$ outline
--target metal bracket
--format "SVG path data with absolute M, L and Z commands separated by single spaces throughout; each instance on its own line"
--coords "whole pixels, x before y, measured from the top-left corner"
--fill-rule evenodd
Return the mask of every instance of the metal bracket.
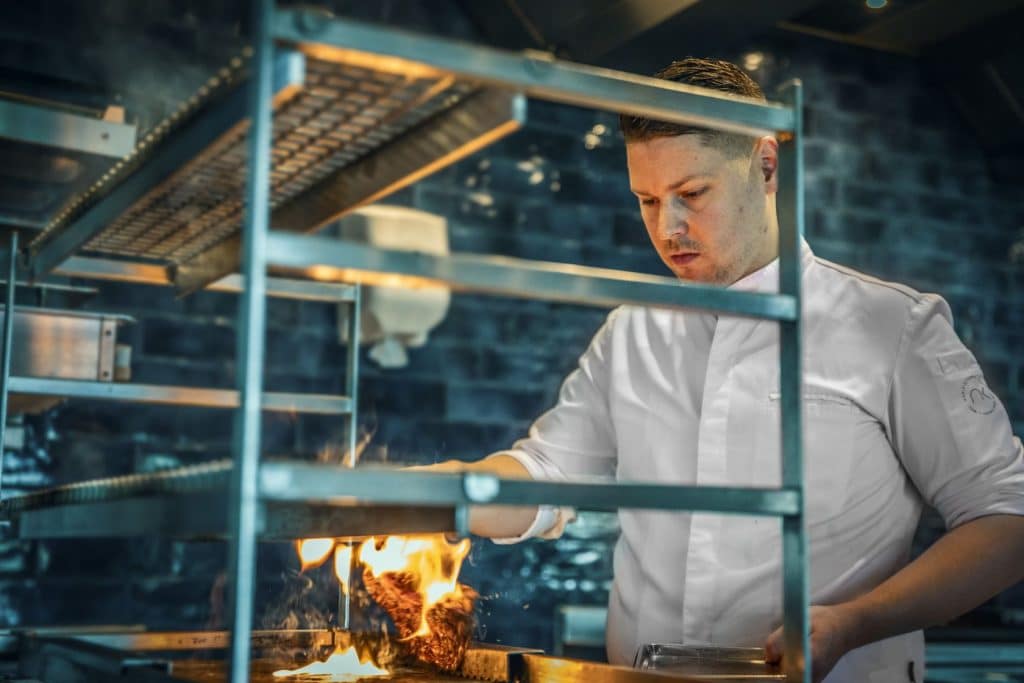
M 0 138 L 121 159 L 131 153 L 135 146 L 136 138 L 136 125 L 112 122 L 28 103 L 0 99 Z

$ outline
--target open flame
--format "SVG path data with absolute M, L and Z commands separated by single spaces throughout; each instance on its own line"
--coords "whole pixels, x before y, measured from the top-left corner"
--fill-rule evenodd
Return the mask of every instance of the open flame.
M 350 578 L 352 555 L 353 557 L 353 549 L 351 545 L 347 544 L 339 544 L 335 547 L 334 556 L 334 572 L 343 592 L 348 594 L 349 590 L 348 582 Z
M 307 569 L 319 566 L 325 561 L 335 544 L 334 539 L 328 538 L 313 538 L 311 539 L 300 540 L 296 542 L 296 548 L 302 565 L 301 570 L 306 571 Z
M 291 670 L 280 670 L 273 673 L 273 677 L 286 677 L 302 675 L 330 675 L 332 681 L 354 681 L 366 677 L 390 675 L 388 671 L 377 667 L 371 662 L 361 662 L 354 648 L 350 647 L 343 650 L 338 649 L 326 660 L 322 662 L 314 662 L 302 668 Z
M 413 620 L 403 633 L 405 641 L 431 637 L 433 633 L 427 617 L 432 608 L 446 600 L 464 597 L 463 587 L 457 581 L 462 564 L 470 549 L 470 539 L 464 539 L 457 543 L 449 543 L 443 534 L 424 536 L 391 536 L 380 539 L 373 538 L 356 545 L 329 538 L 304 539 L 295 543 L 303 571 L 323 564 L 333 551 L 334 555 L 334 572 L 344 592 L 351 590 L 348 584 L 354 557 L 364 567 L 365 573 L 375 578 L 386 575 L 406 577 L 411 594 L 419 595 L 418 629 L 410 633 L 417 622 Z M 325 661 L 312 663 L 299 669 L 274 671 L 274 677 L 309 675 L 330 675 L 334 681 L 350 681 L 363 677 L 388 675 L 389 671 L 376 667 L 372 661 L 361 660 L 355 648 L 339 648 Z M 468 588 L 470 608 L 476 593 Z
M 448 596 L 460 596 L 462 592 L 457 580 L 462 563 L 471 548 L 469 538 L 452 545 L 441 535 L 422 537 L 410 537 L 394 536 L 386 537 L 380 545 L 372 538 L 362 545 L 359 552 L 360 561 L 375 578 L 387 573 L 405 572 L 412 576 L 412 587 L 422 598 L 419 628 L 410 638 L 429 636 L 432 632 L 426 618 L 430 608 Z

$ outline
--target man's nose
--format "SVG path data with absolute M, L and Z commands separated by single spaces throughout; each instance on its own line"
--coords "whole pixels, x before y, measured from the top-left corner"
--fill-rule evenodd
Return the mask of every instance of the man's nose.
M 674 205 L 676 202 L 666 202 L 659 213 L 658 230 L 658 236 L 663 239 L 669 239 L 679 235 L 684 235 L 688 232 L 687 213 L 684 208 Z

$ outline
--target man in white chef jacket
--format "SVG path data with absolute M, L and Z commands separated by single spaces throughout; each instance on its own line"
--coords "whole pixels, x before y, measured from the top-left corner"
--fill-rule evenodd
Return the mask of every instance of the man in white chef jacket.
M 976 360 L 955 335 L 948 305 L 938 296 L 887 283 L 815 257 L 805 243 L 802 254 L 806 500 L 810 551 L 811 643 L 814 678 L 832 683 L 887 683 L 924 680 L 922 628 L 947 622 L 1024 577 L 1024 448 L 1012 433 L 1005 409 L 986 385 Z M 778 325 L 765 321 L 627 306 L 614 309 L 564 384 L 557 402 L 514 447 L 472 464 L 450 461 L 433 469 L 489 471 L 505 476 L 558 480 L 600 476 L 621 480 L 703 485 L 780 486 Z M 765 647 L 769 660 L 781 657 L 781 539 L 777 518 L 625 510 L 620 513 L 622 533 L 615 550 L 607 633 L 609 661 L 630 664 L 637 648 L 648 641 Z M 667 267 L 681 279 L 761 292 L 778 291 L 777 221 L 778 143 L 771 135 L 758 139 L 623 116 L 630 181 L 651 241 Z M 471 514 L 472 531 L 503 541 L 559 536 L 573 510 L 482 508 Z M 764 100 L 760 88 L 734 64 L 689 58 L 672 64 L 657 76 Z M 924 554 L 908 565 L 912 538 L 924 503 L 936 507 L 950 530 Z

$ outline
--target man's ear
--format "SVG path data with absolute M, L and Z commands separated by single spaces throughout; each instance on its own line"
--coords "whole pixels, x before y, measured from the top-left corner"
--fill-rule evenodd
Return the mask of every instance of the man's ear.
M 778 186 L 778 143 L 774 136 L 763 136 L 757 142 L 754 152 L 754 158 L 765 186 L 765 192 L 769 194 L 777 192 Z

